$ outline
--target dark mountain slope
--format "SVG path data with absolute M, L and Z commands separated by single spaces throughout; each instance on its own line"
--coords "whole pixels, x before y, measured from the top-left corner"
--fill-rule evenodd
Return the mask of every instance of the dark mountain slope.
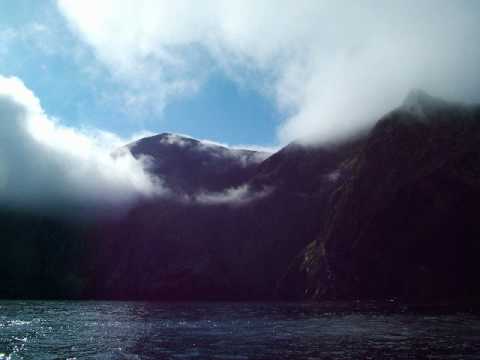
M 372 131 L 362 151 L 353 155 L 349 161 L 349 170 L 340 180 L 328 209 L 329 217 L 324 228 L 292 266 L 291 271 L 283 284 L 284 291 L 294 282 L 306 281 L 296 289 L 318 298 L 376 298 L 397 297 L 419 299 L 451 298 L 478 295 L 480 291 L 477 279 L 480 270 L 477 258 L 480 253 L 480 228 L 477 215 L 480 202 L 480 107 L 451 104 L 431 97 L 424 93 L 416 91 L 409 96 L 403 106 L 384 117 Z
M 120 221 L 101 225 L 96 235 L 103 247 L 97 251 L 101 278 L 94 292 L 99 297 L 166 299 L 264 299 L 273 297 L 278 279 L 282 277 L 293 258 L 319 230 L 318 214 L 323 211 L 325 201 L 338 177 L 336 171 L 342 159 L 339 149 L 328 149 L 291 144 L 259 165 L 251 179 L 245 184 L 251 189 L 252 201 L 238 203 L 234 201 L 214 204 L 191 201 L 184 202 L 173 199 L 163 199 L 143 204 L 132 210 L 128 216 Z M 266 189 L 271 189 L 267 196 L 256 198 L 254 194 L 262 192 Z
M 0 209 L 0 250 L 2 257 L 0 264 L 0 298 L 9 298 L 62 299 L 81 298 L 90 286 L 89 281 L 91 276 L 89 263 L 93 248 L 91 248 L 86 236 L 86 225 L 75 223 L 45 215 L 40 215 L 24 211 Z
M 416 91 L 411 94 L 402 106 L 381 119 L 369 134 L 346 143 L 325 147 L 293 143 L 260 163 L 256 152 L 229 149 L 170 134 L 148 138 L 129 145 L 135 157 L 149 157 L 152 171 L 174 189 L 174 195 L 144 200 L 120 218 L 99 219 L 94 223 L 73 224 L 67 221 L 28 213 L 0 212 L 1 249 L 6 258 L 2 266 L 0 297 L 37 297 L 113 299 L 184 300 L 248 300 L 271 299 L 279 295 L 287 297 L 329 299 L 369 298 L 380 299 L 395 297 L 419 300 L 462 298 L 480 295 L 477 279 L 480 229 L 477 216 L 480 197 L 480 107 L 452 104 Z M 240 198 L 229 194 L 232 189 L 243 194 Z

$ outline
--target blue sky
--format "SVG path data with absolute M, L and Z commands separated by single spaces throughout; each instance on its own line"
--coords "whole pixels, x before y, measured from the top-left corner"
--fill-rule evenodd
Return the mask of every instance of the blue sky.
M 171 99 L 160 110 L 147 106 L 143 109 L 126 109 L 118 95 L 124 84 L 115 80 L 104 65 L 95 59 L 93 50 L 81 42 L 68 26 L 53 1 L 40 1 L 32 0 L 6 1 L 0 3 L 0 75 L 20 77 L 39 99 L 48 115 L 59 118 L 63 125 L 78 127 L 91 127 L 114 132 L 127 139 L 131 134 L 146 130 L 154 132 L 177 132 L 230 144 L 249 144 L 271 146 L 277 143 L 275 130 L 279 123 L 281 114 L 271 97 L 265 96 L 252 87 L 234 81 L 219 68 L 212 69 L 194 93 L 182 94 Z

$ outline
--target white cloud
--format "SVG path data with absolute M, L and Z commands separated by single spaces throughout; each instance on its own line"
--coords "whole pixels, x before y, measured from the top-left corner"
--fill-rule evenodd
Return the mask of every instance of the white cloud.
M 221 147 L 230 149 L 235 150 L 250 150 L 250 148 L 252 148 L 257 147 L 254 145 L 231 145 L 226 143 L 208 139 L 198 139 L 191 136 L 187 134 L 179 133 L 177 134 L 171 134 L 172 137 L 177 138 L 181 141 L 181 137 L 182 138 L 192 139 L 200 142 L 200 146 L 206 149 L 213 147 Z M 258 146 L 258 149 L 262 148 L 267 149 L 267 147 L 264 147 Z
M 274 97 L 279 107 L 288 114 L 278 130 L 279 139 L 284 142 L 307 135 L 326 141 L 347 135 L 369 125 L 381 115 L 400 103 L 410 88 L 423 88 L 438 95 L 459 99 L 480 101 L 480 41 L 480 3 L 472 1 L 408 0 L 383 2 L 371 0 L 358 1 L 276 0 L 207 0 L 203 1 L 131 0 L 83 0 L 58 0 L 58 7 L 76 33 L 93 48 L 99 60 L 107 66 L 115 77 L 122 80 L 132 95 L 132 104 L 155 104 L 160 107 L 172 97 L 197 91 L 202 81 L 214 67 L 220 67 L 236 81 L 253 81 L 259 90 Z
M 184 147 L 190 144 L 190 142 L 186 140 L 188 139 L 192 139 L 191 137 L 176 135 L 178 134 L 169 134 L 161 138 L 160 143 L 161 143 L 165 145 L 175 145 L 180 147 Z
M 62 213 L 67 213 L 73 209 L 87 210 L 91 214 L 128 205 L 139 197 L 157 195 L 165 192 L 158 179 L 151 176 L 144 170 L 145 161 L 134 159 L 128 151 L 111 155 L 112 151 L 125 142 L 114 134 L 96 130 L 80 130 L 62 126 L 58 120 L 48 117 L 44 112 L 38 99 L 18 78 L 0 76 L 0 204 L 23 208 L 33 208 L 58 210 L 63 205 Z
M 202 144 L 207 145 L 220 146 L 234 150 L 248 150 L 252 151 L 259 152 L 258 159 L 263 158 L 263 161 L 267 157 L 276 152 L 281 148 L 277 147 L 269 146 L 256 145 L 246 144 L 232 145 L 207 139 L 201 139 Z
M 181 147 L 191 146 L 192 142 L 187 140 L 194 140 L 194 143 L 198 150 L 206 151 L 211 153 L 211 155 L 222 157 L 229 157 L 234 159 L 241 163 L 243 166 L 247 166 L 253 163 L 259 163 L 263 161 L 279 149 L 277 148 L 253 145 L 231 145 L 207 139 L 198 139 L 186 134 L 165 134 L 160 141 L 162 144 L 169 145 L 175 145 Z M 255 153 L 246 152 L 245 150 L 254 151 Z
M 272 188 L 266 188 L 262 190 L 258 191 L 254 191 L 250 186 L 245 184 L 237 187 L 227 189 L 221 192 L 205 192 L 198 194 L 194 197 L 194 200 L 200 203 L 208 205 L 217 205 L 224 204 L 236 206 L 244 205 L 253 201 L 261 199 L 271 194 L 273 190 Z

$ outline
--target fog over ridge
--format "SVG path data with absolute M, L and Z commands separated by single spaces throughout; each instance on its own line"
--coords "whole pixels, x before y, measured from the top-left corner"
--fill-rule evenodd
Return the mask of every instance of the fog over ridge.
M 121 140 L 111 133 L 101 132 L 94 134 L 83 133 L 77 129 L 62 126 L 57 120 L 48 117 L 44 112 L 38 99 L 18 78 L 0 76 L 0 206 L 10 206 L 16 208 L 39 209 L 43 210 L 67 204 L 67 211 L 77 207 L 93 213 L 97 210 L 118 209 L 131 203 L 140 197 L 164 194 L 165 190 L 159 179 L 152 176 L 146 171 L 147 159 L 136 159 L 127 151 L 111 156 L 111 150 L 115 149 Z

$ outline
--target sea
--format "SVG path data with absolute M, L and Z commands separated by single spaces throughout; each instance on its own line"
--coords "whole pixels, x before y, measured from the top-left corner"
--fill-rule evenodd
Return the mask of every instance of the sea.
M 37 360 L 126 359 L 265 359 L 273 360 L 292 359 L 480 359 L 480 314 L 466 309 L 452 310 L 422 308 L 416 309 L 399 306 L 386 307 L 374 304 L 290 303 L 252 303 L 190 302 L 168 303 L 155 302 L 45 301 L 0 301 L 0 360 L 33 359 Z

